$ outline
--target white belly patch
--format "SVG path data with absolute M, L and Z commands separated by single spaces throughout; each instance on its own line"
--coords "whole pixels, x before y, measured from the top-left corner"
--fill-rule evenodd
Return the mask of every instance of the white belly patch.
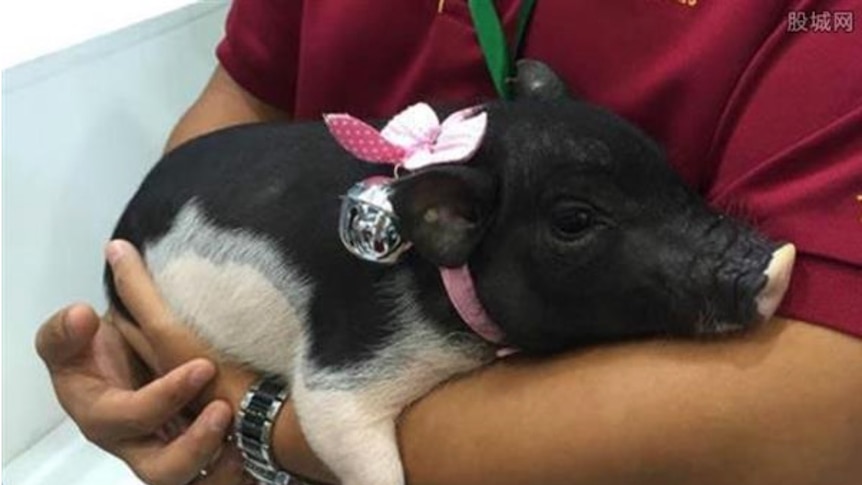
M 179 212 L 170 231 L 160 239 L 145 247 L 145 258 L 155 281 L 176 315 L 196 330 L 220 352 L 262 370 L 289 376 L 297 346 L 302 342 L 304 314 L 311 288 L 297 272 L 289 266 L 276 246 L 265 238 L 244 230 L 218 228 L 208 220 L 193 200 Z

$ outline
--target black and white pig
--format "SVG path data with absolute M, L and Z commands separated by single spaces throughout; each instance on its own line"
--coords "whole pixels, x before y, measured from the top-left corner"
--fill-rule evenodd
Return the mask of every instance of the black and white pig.
M 227 357 L 282 376 L 290 382 L 292 398 L 303 430 L 313 448 L 345 485 L 395 485 L 404 483 L 394 423 L 401 409 L 441 382 L 494 360 L 497 347 L 472 332 L 452 305 L 441 280 L 440 267 L 469 267 L 477 299 L 504 336 L 500 345 L 535 354 L 598 343 L 651 336 L 686 337 L 721 334 L 745 328 L 771 317 L 787 286 L 794 257 L 793 245 L 777 245 L 743 224 L 712 211 L 671 170 L 658 146 L 636 128 L 606 110 L 566 97 L 560 81 L 543 65 L 527 62 L 519 65 L 517 100 L 489 102 L 478 109 L 487 116 L 487 130 L 479 148 L 467 163 L 437 165 L 406 173 L 391 183 L 391 200 L 399 231 L 413 246 L 397 264 L 383 265 L 362 260 L 346 251 L 338 234 L 341 197 L 357 182 L 375 175 L 391 175 L 391 168 L 362 162 L 341 147 L 322 122 L 254 125 L 231 128 L 196 139 L 170 153 L 154 167 L 122 215 L 113 237 L 127 239 L 141 250 L 158 287 L 177 315 Z M 108 270 L 105 278 L 112 303 L 121 308 Z

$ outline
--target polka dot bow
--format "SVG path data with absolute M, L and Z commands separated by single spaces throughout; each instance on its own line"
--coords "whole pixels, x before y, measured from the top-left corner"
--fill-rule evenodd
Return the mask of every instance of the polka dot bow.
M 367 162 L 396 165 L 411 170 L 438 163 L 448 163 L 468 160 L 478 148 L 484 135 L 487 123 L 487 113 L 479 113 L 475 107 L 454 112 L 441 123 L 432 108 L 424 103 L 418 103 L 406 109 L 397 115 L 379 132 L 372 126 L 348 114 L 325 114 L 324 120 L 329 130 L 341 146 L 358 158 Z

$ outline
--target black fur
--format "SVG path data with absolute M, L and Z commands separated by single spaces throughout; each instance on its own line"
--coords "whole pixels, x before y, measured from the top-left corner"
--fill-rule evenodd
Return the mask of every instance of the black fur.
M 337 233 L 337 223 L 342 194 L 358 180 L 387 173 L 386 169 L 357 161 L 344 152 L 320 124 L 293 124 L 277 123 L 230 128 L 198 138 L 169 153 L 150 173 L 126 209 L 112 237 L 126 239 L 140 249 L 164 235 L 171 228 L 171 222 L 184 205 L 194 198 L 215 225 L 227 229 L 243 229 L 279 242 L 285 258 L 295 263 L 301 273 L 315 281 L 316 291 L 310 306 L 311 320 L 321 323 L 312 326 L 312 353 L 320 365 L 336 367 L 363 359 L 372 349 L 379 348 L 394 329 L 384 323 L 390 300 L 378 301 L 375 290 L 388 274 L 387 268 L 358 260 L 343 249 Z M 460 330 L 461 325 L 453 311 L 441 303 L 446 298 L 439 283 L 425 302 L 428 309 L 444 315 L 440 320 Z M 106 267 L 105 281 L 112 304 L 124 309 L 116 293 L 110 268 Z M 410 258 L 406 264 L 420 265 L 418 258 Z
M 747 227 L 711 212 L 668 166 L 659 148 L 644 134 L 615 115 L 591 105 L 566 98 L 560 81 L 536 79 L 548 73 L 530 68 L 519 86 L 523 99 L 512 102 L 492 102 L 482 108 L 488 114 L 488 129 L 480 149 L 467 164 L 426 168 L 395 182 L 394 204 L 404 232 L 417 246 L 398 267 L 407 270 L 418 284 L 416 297 L 425 315 L 447 332 L 466 331 L 444 293 L 436 267 L 469 264 L 483 305 L 506 332 L 510 344 L 531 352 L 548 352 L 577 345 L 653 335 L 693 335 L 707 333 L 715 322 L 736 322 L 741 328 L 755 320 L 754 297 L 765 283 L 764 270 L 776 246 Z M 337 232 L 340 198 L 351 185 L 372 175 L 388 175 L 390 169 L 356 160 L 338 145 L 322 123 L 257 124 L 227 129 L 197 139 L 168 154 L 150 173 L 121 218 L 113 237 L 127 239 L 140 248 L 166 234 L 179 210 L 193 197 L 214 224 L 226 229 L 242 229 L 276 241 L 284 256 L 316 285 L 310 308 L 312 356 L 322 366 L 339 367 L 368 358 L 393 332 L 391 295 L 382 295 L 380 288 L 393 279 L 394 269 L 354 258 L 341 245 Z M 122 309 L 108 270 L 106 280 L 111 302 Z M 444 218 L 425 218 L 428 209 L 441 210 Z
M 435 321 L 455 331 L 464 327 L 447 303 L 434 264 L 457 265 L 468 254 L 482 301 L 516 346 L 539 352 L 574 345 L 654 334 L 693 334 L 705 301 L 712 299 L 717 318 L 745 322 L 753 317 L 752 299 L 727 298 L 738 292 L 752 297 L 764 282 L 760 278 L 774 246 L 747 229 L 709 212 L 669 169 L 657 147 L 638 131 L 603 110 L 575 101 L 522 101 L 488 105 L 489 126 L 485 142 L 467 167 L 428 168 L 397 183 L 396 207 L 401 215 L 416 209 L 406 207 L 429 194 L 410 181 L 434 177 L 441 194 L 455 198 L 443 171 L 470 171 L 477 180 L 467 190 L 479 191 L 474 196 L 463 195 L 478 232 L 454 261 L 429 261 L 414 254 L 402 263 L 422 282 L 420 301 Z M 386 322 L 387 300 L 381 300 L 376 289 L 392 272 L 388 267 L 361 261 L 345 252 L 336 234 L 340 198 L 354 182 L 388 170 L 354 159 L 340 148 L 320 123 L 258 125 L 232 128 L 197 139 L 167 155 L 147 178 L 122 217 L 114 235 L 141 247 L 165 234 L 180 208 L 193 197 L 217 226 L 244 229 L 278 242 L 287 258 L 316 283 L 311 307 L 313 354 L 324 365 L 337 366 L 360 359 L 382 344 L 393 330 Z M 593 225 L 572 241 L 559 240 L 549 227 L 561 203 L 587 211 Z M 735 283 L 726 288 L 712 273 L 720 266 Z M 119 305 L 108 274 L 107 281 L 112 302 Z

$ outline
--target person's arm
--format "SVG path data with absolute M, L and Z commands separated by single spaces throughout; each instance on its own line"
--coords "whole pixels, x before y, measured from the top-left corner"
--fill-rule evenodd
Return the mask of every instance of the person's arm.
M 559 484 L 586 483 L 593 485 L 616 484 L 779 485 L 850 484 L 862 478 L 862 341 L 806 323 L 776 320 L 749 335 L 720 342 L 641 342 L 568 354 L 549 360 L 502 363 L 436 391 L 406 413 L 402 422 L 400 441 L 410 484 L 472 483 L 501 485 L 525 483 Z M 276 442 L 288 451 L 292 443 Z
M 862 474 L 862 343 L 858 339 L 806 323 L 776 320 L 748 335 L 727 341 L 706 343 L 654 341 L 598 348 L 544 360 L 510 359 L 445 385 L 423 398 L 404 413 L 400 425 L 400 446 L 409 484 L 541 484 L 640 485 L 802 485 L 855 483 Z M 282 465 L 303 474 L 325 479 L 329 476 L 303 439 L 292 409 L 285 409 L 276 427 L 275 452 Z M 237 393 L 225 397 L 235 404 Z
M 260 100 L 234 81 L 220 64 L 215 70 L 203 92 L 181 118 L 173 130 L 166 144 L 165 151 L 169 151 L 188 140 L 219 129 L 240 124 L 288 119 L 288 114 Z
M 409 483 L 414 485 L 451 484 L 559 484 L 768 485 L 850 484 L 862 474 L 862 341 L 805 323 L 777 319 L 742 337 L 710 342 L 654 341 L 596 348 L 540 360 L 512 358 L 444 385 L 405 411 L 400 423 L 400 445 Z M 118 290 L 144 331 L 132 340 L 148 339 L 166 368 L 209 352 L 182 325 L 175 325 L 134 248 L 120 242 L 124 255 L 114 267 Z M 290 470 L 323 480 L 333 480 L 305 442 L 290 404 L 281 412 L 275 429 L 274 450 L 281 465 Z M 214 393 L 236 407 L 254 377 L 243 370 L 222 362 Z

